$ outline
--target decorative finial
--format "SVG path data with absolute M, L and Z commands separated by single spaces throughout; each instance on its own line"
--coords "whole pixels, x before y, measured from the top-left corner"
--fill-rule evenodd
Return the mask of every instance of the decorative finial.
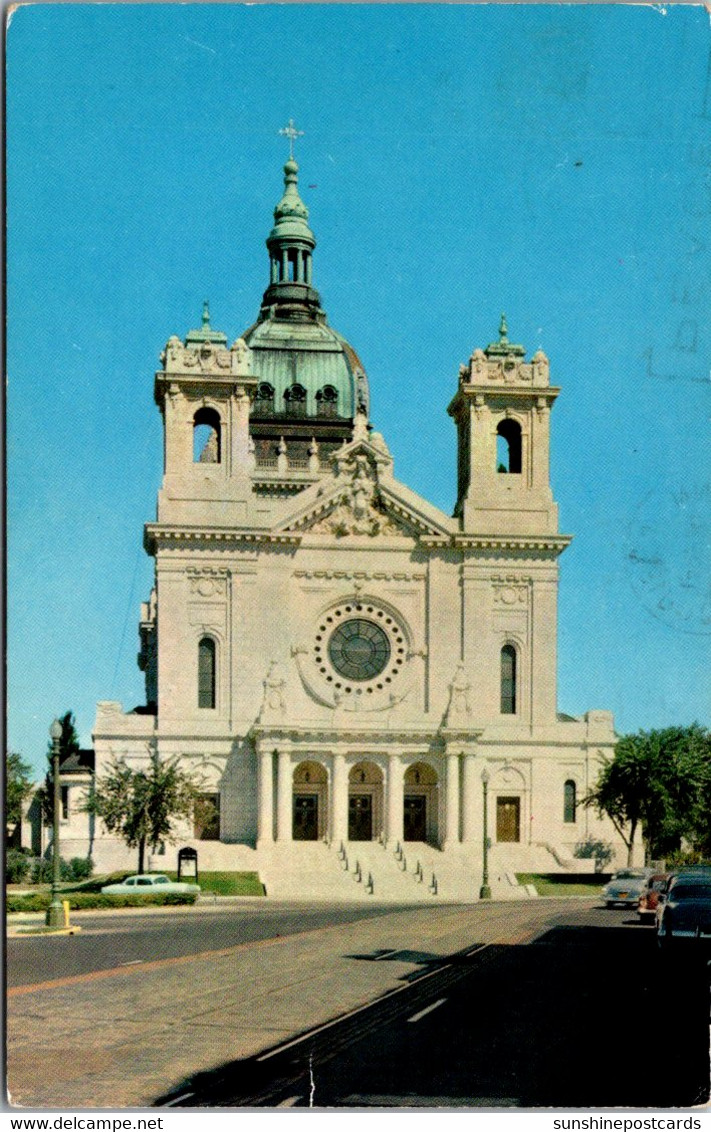
M 507 325 L 506 316 L 502 311 L 499 330 L 500 342 L 505 343 L 508 341 L 508 329 Z
M 205 329 L 210 329 L 210 321 L 209 300 L 205 300 L 203 304 L 202 323 Z
M 297 137 L 304 136 L 304 132 L 296 129 L 293 119 L 290 118 L 287 127 L 281 128 L 278 133 L 289 138 L 290 150 L 290 160 L 294 160 L 294 141 Z

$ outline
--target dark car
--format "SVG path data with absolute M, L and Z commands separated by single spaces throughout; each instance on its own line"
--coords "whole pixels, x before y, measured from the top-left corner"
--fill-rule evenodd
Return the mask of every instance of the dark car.
M 654 922 L 660 894 L 665 892 L 668 880 L 668 873 L 655 873 L 648 878 L 644 889 L 639 897 L 638 914 L 641 922 Z
M 676 943 L 683 942 L 711 945 L 711 875 L 678 874 L 671 879 L 667 892 L 662 894 L 656 911 L 657 925 L 657 940 L 660 947 L 665 949 Z

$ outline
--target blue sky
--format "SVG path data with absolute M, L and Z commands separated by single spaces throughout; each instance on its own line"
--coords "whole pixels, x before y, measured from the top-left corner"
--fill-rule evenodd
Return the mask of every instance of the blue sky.
M 493 338 L 504 309 L 513 341 L 545 350 L 562 393 L 553 412 L 552 479 L 563 531 L 577 536 L 561 562 L 559 708 L 574 715 L 595 706 L 614 710 L 619 731 L 709 719 L 709 643 L 711 639 L 708 438 L 711 344 L 707 234 L 711 200 L 709 17 L 702 7 L 589 6 L 44 4 L 16 9 L 8 35 L 8 743 L 41 768 L 51 717 L 71 707 L 88 745 L 98 698 L 143 703 L 142 677 L 135 664 L 139 604 L 151 590 L 152 562 L 142 550 L 142 524 L 153 518 L 162 462 L 161 420 L 152 398 L 153 374 L 167 337 L 198 325 L 202 300 L 209 297 L 213 324 L 233 338 L 253 322 L 268 275 L 266 238 L 287 152 L 277 130 L 292 116 L 305 134 L 298 144 L 302 191 L 316 236 L 315 279 L 331 322 L 355 345 L 369 373 L 373 419 L 394 452 L 396 476 L 451 513 L 455 495 L 455 432 L 445 409 L 455 390 L 459 363 Z

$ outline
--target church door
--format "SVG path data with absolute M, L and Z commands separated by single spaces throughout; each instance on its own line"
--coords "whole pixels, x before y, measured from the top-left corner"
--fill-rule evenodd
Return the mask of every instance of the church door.
M 372 841 L 372 797 L 369 793 L 361 795 L 350 795 L 349 800 L 348 840 L 353 841 Z
M 404 795 L 404 841 L 427 841 L 426 797 L 422 795 Z
M 496 818 L 497 842 L 520 842 L 520 799 L 515 797 L 497 797 L 496 804 Z
M 314 794 L 294 795 L 293 821 L 293 840 L 302 840 L 313 841 L 318 840 L 318 797 Z

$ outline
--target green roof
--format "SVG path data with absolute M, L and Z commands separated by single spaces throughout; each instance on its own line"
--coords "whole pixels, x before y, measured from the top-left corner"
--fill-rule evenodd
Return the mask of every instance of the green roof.
M 351 346 L 335 331 L 324 323 L 310 322 L 267 320 L 260 321 L 242 335 L 252 351 L 252 371 L 260 380 L 274 387 L 277 412 L 284 403 L 284 393 L 292 385 L 300 383 L 307 391 L 307 415 L 316 415 L 316 393 L 326 385 L 334 386 L 338 393 L 338 417 L 353 418 L 359 401 L 359 387 L 367 405 L 367 379 L 359 358 Z

